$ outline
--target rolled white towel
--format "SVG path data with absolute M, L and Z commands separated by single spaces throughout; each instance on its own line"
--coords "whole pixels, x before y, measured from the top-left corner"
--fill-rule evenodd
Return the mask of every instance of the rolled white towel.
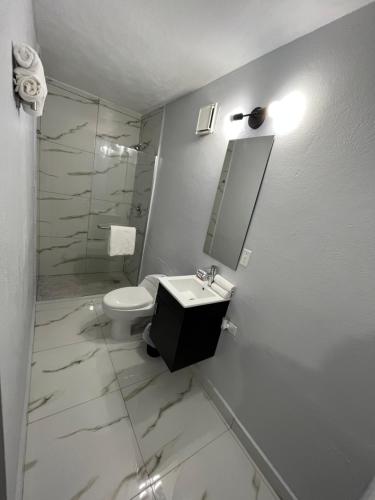
M 212 290 L 213 290 L 224 299 L 230 299 L 231 297 L 231 292 L 227 290 L 226 290 L 214 282 L 211 285 Z
M 25 44 L 22 44 L 13 46 L 13 51 L 15 59 L 20 65 L 14 69 L 15 79 L 15 89 L 22 101 L 22 105 L 25 112 L 33 116 L 41 116 L 43 112 L 44 104 L 48 92 L 42 63 L 36 51 L 31 47 Z
M 40 99 L 43 95 L 43 88 L 42 83 L 39 78 L 35 75 L 31 74 L 16 73 L 16 85 L 15 89 L 23 100 L 27 102 L 34 102 Z
M 235 286 L 230 282 L 217 273 L 214 279 L 214 282 L 221 287 L 226 290 L 230 292 L 232 292 L 235 290 Z
M 23 102 L 23 107 L 25 111 L 35 116 L 41 116 L 43 111 L 45 99 L 47 94 L 47 89 L 44 81 L 39 78 L 36 74 L 27 73 L 23 71 L 17 72 L 17 68 L 15 71 L 16 79 L 15 78 L 16 84 L 15 90 L 19 95 Z
M 22 44 L 17 44 L 13 46 L 13 53 L 17 63 L 20 67 L 30 69 L 35 68 L 39 64 L 40 60 L 38 55 L 36 51 L 31 47 L 24 43 L 20 43 Z

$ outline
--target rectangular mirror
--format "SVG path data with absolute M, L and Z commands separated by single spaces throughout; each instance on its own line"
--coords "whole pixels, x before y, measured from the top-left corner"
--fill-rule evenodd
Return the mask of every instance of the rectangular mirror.
M 274 140 L 274 136 L 263 136 L 229 141 L 225 157 L 204 245 L 204 252 L 210 255 L 232 269 L 236 269 L 239 261 L 264 176 Z

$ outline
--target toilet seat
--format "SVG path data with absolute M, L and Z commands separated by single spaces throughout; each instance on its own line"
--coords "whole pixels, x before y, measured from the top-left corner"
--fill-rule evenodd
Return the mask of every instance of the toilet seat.
M 125 288 L 120 288 L 106 294 L 103 299 L 104 304 L 110 308 L 116 310 L 121 310 L 125 311 L 144 308 L 145 307 L 153 305 L 154 301 L 152 295 L 148 292 L 146 288 L 142 287 L 123 287 Z

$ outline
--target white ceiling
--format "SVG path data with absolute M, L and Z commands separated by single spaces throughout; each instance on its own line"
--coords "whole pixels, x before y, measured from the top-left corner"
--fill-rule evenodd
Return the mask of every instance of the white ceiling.
M 47 75 L 137 111 L 144 112 L 200 87 L 260 56 L 311 31 L 369 3 L 369 0 L 34 0 L 38 38 Z

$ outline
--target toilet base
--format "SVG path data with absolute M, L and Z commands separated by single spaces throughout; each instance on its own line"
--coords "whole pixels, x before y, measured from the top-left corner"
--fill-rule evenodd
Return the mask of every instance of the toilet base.
M 112 320 L 111 331 L 111 337 L 116 340 L 125 342 L 133 340 L 131 337 L 131 322 L 129 322 L 121 320 Z

